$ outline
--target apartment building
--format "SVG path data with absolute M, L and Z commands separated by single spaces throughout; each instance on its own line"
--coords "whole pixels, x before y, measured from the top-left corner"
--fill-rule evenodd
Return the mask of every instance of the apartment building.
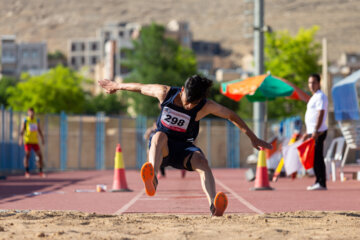
M 99 38 L 80 38 L 76 39 L 69 40 L 68 49 L 68 65 L 74 69 L 79 70 L 81 67 L 86 66 L 93 67 L 101 60 L 102 56 L 101 39 Z
M 192 33 L 188 22 L 173 20 L 172 20 L 167 24 L 166 29 L 166 36 L 175 40 L 179 43 L 184 47 L 191 49 L 192 45 Z
M 3 75 L 15 76 L 19 77 L 22 72 L 27 72 L 33 75 L 37 75 L 41 74 L 47 70 L 47 44 L 43 42 L 41 43 L 16 43 L 16 36 L 2 36 L 1 41 L 1 69 Z
M 120 63 L 125 59 L 125 55 L 121 53 L 121 49 L 132 49 L 132 40 L 136 38 L 139 34 L 140 29 L 140 25 L 136 23 L 131 23 L 121 22 L 119 23 L 110 23 L 105 25 L 97 31 L 95 38 L 70 39 L 68 45 L 68 65 L 77 70 L 84 66 L 87 66 L 94 70 L 96 65 L 110 58 L 114 58 L 113 71 L 115 71 L 109 75 L 120 76 L 124 76 L 130 71 Z M 107 51 L 106 46 L 107 42 L 111 42 L 111 51 Z M 114 54 L 114 56 L 107 56 L 107 54 Z

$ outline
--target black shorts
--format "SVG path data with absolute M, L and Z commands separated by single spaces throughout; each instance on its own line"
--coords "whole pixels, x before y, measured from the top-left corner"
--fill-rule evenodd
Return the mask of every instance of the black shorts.
M 192 170 L 190 162 L 187 165 L 187 167 L 184 167 L 184 160 L 187 156 L 191 155 L 195 152 L 198 151 L 202 153 L 201 149 L 193 144 L 192 142 L 188 142 L 180 141 L 168 138 L 168 143 L 169 155 L 163 158 L 163 161 L 161 165 L 162 167 L 171 166 L 178 169 L 184 169 L 190 171 L 194 171 Z M 151 145 L 152 136 L 154 135 L 151 135 L 149 142 L 149 149 Z

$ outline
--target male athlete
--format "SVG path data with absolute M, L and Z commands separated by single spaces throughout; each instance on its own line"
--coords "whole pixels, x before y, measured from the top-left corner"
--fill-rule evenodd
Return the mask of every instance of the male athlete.
M 24 161 L 25 173 L 25 177 L 28 178 L 30 177 L 29 166 L 29 162 L 31 151 L 32 150 L 35 152 L 39 159 L 38 164 L 40 177 L 45 177 L 45 174 L 43 172 L 43 159 L 41 151 L 38 143 L 38 139 L 37 135 L 39 134 L 42 140 L 43 145 L 44 143 L 44 139 L 39 123 L 39 119 L 35 117 L 34 108 L 29 108 L 27 112 L 28 116 L 25 118 L 21 129 L 19 143 L 20 147 L 24 142 L 25 154 Z
M 229 120 L 245 133 L 251 140 L 253 147 L 260 150 L 260 147 L 271 148 L 270 144 L 258 138 L 254 134 L 237 114 L 231 110 L 213 101 L 206 98 L 207 93 L 212 84 L 212 80 L 196 75 L 187 78 L 184 87 L 173 87 L 157 84 L 123 83 L 118 83 L 107 80 L 103 80 L 99 81 L 100 86 L 104 88 L 106 92 L 112 94 L 119 90 L 124 90 L 136 92 L 149 96 L 157 98 L 161 105 L 161 112 L 157 122 L 157 129 L 151 140 L 149 155 L 149 162 L 145 163 L 141 170 L 141 174 L 147 195 L 154 196 L 158 182 L 156 176 L 159 170 L 160 166 L 171 166 L 175 168 L 198 172 L 200 176 L 202 187 L 208 199 L 212 215 L 217 216 L 222 216 L 227 206 L 227 198 L 225 194 L 221 192 L 216 194 L 214 177 L 210 168 L 207 160 L 200 148 L 196 147 L 193 143 L 199 132 L 199 120 L 210 114 Z

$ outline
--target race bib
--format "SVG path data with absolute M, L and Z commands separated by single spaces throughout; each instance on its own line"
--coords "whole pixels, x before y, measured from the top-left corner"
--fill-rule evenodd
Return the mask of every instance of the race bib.
M 182 132 L 186 132 L 188 126 L 191 118 L 190 116 L 167 107 L 164 107 L 161 117 L 161 123 L 167 128 L 174 131 Z
M 29 128 L 31 132 L 33 132 L 37 131 L 37 124 L 29 124 Z

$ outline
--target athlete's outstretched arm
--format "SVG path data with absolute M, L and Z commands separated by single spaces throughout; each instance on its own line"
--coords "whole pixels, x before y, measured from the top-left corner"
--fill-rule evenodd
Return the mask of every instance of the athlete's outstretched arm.
M 156 84 L 152 84 L 130 83 L 119 83 L 104 79 L 106 80 L 102 80 L 98 81 L 99 85 L 103 88 L 104 88 L 106 92 L 110 94 L 114 93 L 119 90 L 124 90 L 141 93 L 141 94 L 149 96 L 158 98 L 161 103 L 165 98 L 170 87 L 165 85 Z
M 249 137 L 252 143 L 253 147 L 259 150 L 260 150 L 261 147 L 271 149 L 272 145 L 262 140 L 257 137 L 240 117 L 233 111 L 224 106 L 221 105 L 211 100 L 207 100 L 207 102 L 203 108 L 199 113 L 201 115 L 198 117 L 202 118 L 209 114 L 212 114 L 219 117 L 230 120 L 236 126 Z

